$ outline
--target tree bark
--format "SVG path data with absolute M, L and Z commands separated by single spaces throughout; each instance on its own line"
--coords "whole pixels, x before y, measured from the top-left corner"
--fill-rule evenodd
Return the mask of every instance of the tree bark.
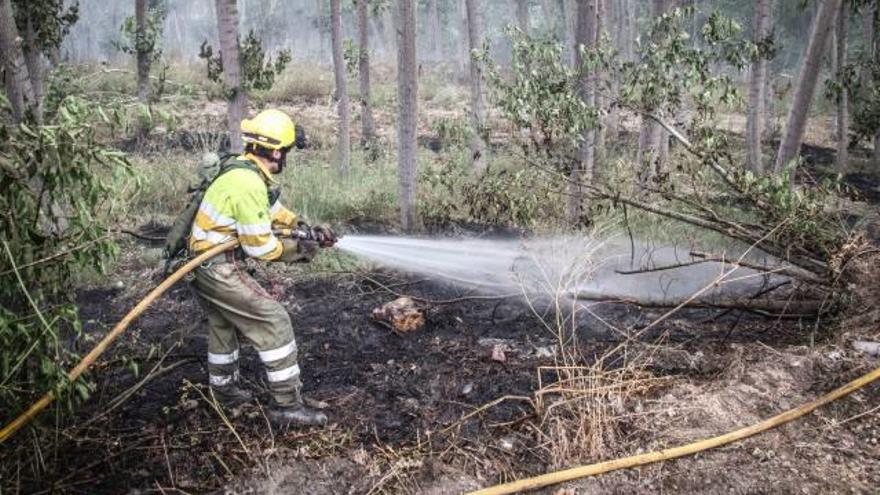
M 568 63 L 572 66 L 577 65 L 577 55 L 574 49 L 576 42 L 576 20 L 577 16 L 576 12 L 577 6 L 570 0 L 557 0 L 557 8 L 559 16 L 559 22 L 562 32 L 562 39 L 568 49 Z M 578 1 L 574 3 L 580 4 L 582 2 Z
M 653 119 L 643 117 L 642 119 L 637 157 L 637 165 L 640 171 L 637 175 L 637 180 L 643 187 L 665 166 L 665 158 L 664 153 L 668 154 L 668 143 L 669 136 L 662 127 Z M 653 14 L 655 18 L 661 17 L 672 4 L 672 0 L 653 0 Z M 665 139 L 667 143 L 666 147 L 662 144 Z M 657 109 L 650 109 L 651 113 Z
M 319 34 L 319 50 L 321 60 L 326 60 L 327 35 L 324 23 L 324 10 L 325 0 L 315 0 L 316 4 L 315 11 Z
M 5 73 L 5 83 L 7 95 L 15 122 L 21 122 L 34 102 L 34 98 L 29 78 L 28 70 L 24 58 L 12 7 L 10 0 L 0 0 L 0 55 Z
M 137 63 L 137 77 L 138 99 L 141 104 L 145 105 L 149 105 L 150 95 L 150 84 L 149 80 L 150 70 L 150 54 L 147 49 L 147 0 L 135 0 L 135 8 L 136 28 L 135 43 Z
M 868 37 L 870 47 L 870 54 L 874 62 L 875 66 L 880 66 L 880 6 L 875 5 L 869 10 L 870 24 L 870 28 L 865 30 Z M 874 144 L 873 163 L 875 170 L 880 168 L 880 128 L 878 128 L 875 134 Z
M 764 134 L 766 110 L 766 82 L 768 61 L 760 53 L 751 65 L 749 87 L 749 101 L 747 123 L 747 167 L 759 174 L 764 172 L 762 146 L 762 138 Z M 754 42 L 760 46 L 769 35 L 771 27 L 770 22 L 771 0 L 756 0 L 754 15 Z
M 418 218 L 416 205 L 418 172 L 416 159 L 417 141 L 418 89 L 416 43 L 415 36 L 416 24 L 414 0 L 397 0 L 398 6 L 397 24 L 398 42 L 398 170 L 400 200 L 401 226 L 406 231 L 412 231 L 418 226 Z
M 588 184 L 592 182 L 595 162 L 595 129 L 589 128 L 584 130 L 581 143 L 578 150 L 577 159 L 570 174 L 570 178 L 566 220 L 573 225 L 580 224 L 585 208 L 585 192 L 583 184 Z M 583 46 L 589 50 L 596 47 L 599 7 L 598 3 L 603 0 L 580 0 L 577 5 L 577 12 L 576 45 L 572 47 L 576 55 L 576 66 L 580 66 L 582 62 L 578 47 Z M 592 107 L 596 106 L 595 83 L 595 73 L 581 72 L 579 82 L 579 96 L 586 105 Z
M 43 120 L 44 80 L 45 67 L 41 48 L 35 32 L 33 16 L 28 12 L 26 15 L 26 23 L 22 48 L 24 58 L 28 71 L 29 80 L 33 94 L 33 99 L 32 112 L 36 123 L 41 124 Z
M 442 60 L 442 47 L 439 10 L 438 5 L 438 0 L 429 0 L 428 9 L 429 37 L 431 49 L 431 61 L 438 62 Z
M 467 76 L 470 66 L 470 45 L 468 32 L 467 28 L 468 24 L 466 0 L 453 0 L 458 2 L 458 14 L 460 21 L 459 25 L 462 29 L 459 29 L 459 47 L 458 68 L 459 74 L 462 80 Z
M 227 108 L 227 118 L 230 141 L 230 152 L 235 153 L 241 153 L 243 149 L 240 126 L 247 109 L 247 95 L 242 82 L 241 65 L 239 45 L 239 26 L 236 0 L 215 0 L 218 25 L 218 32 L 221 50 L 221 58 L 223 69 L 224 84 L 228 103 Z
M 340 174 L 347 174 L 350 169 L 350 111 L 346 72 L 346 63 L 343 57 L 341 17 L 341 0 L 330 0 L 331 12 L 331 37 L 336 90 L 335 94 L 339 119 L 338 130 L 337 169 Z
M 369 33 L 369 0 L 357 0 L 358 29 L 359 41 L 359 88 L 362 112 L 361 113 L 362 132 L 364 145 L 367 146 L 375 139 L 375 126 L 372 112 L 371 95 L 370 68 Z
M 784 135 L 779 147 L 774 167 L 774 172 L 779 172 L 797 158 L 802 144 L 809 112 L 817 83 L 821 66 L 822 56 L 839 10 L 842 0 L 827 0 L 820 3 L 819 9 L 816 15 L 808 45 L 804 56 L 796 90 L 786 121 Z M 795 169 L 791 169 L 792 186 L 794 181 Z
M 847 167 L 849 160 L 848 152 L 849 140 L 849 92 L 847 87 L 844 73 L 847 65 L 848 51 L 848 17 L 849 2 L 844 0 L 841 4 L 837 19 L 836 36 L 836 76 L 841 89 L 839 96 L 837 118 L 837 149 L 836 164 L 837 170 L 843 172 Z
M 595 131 L 595 160 L 600 163 L 603 158 L 605 153 L 605 143 L 607 130 L 610 122 L 610 116 L 608 110 L 610 101 L 607 95 L 603 96 L 594 90 L 594 104 L 599 110 L 599 121 L 600 125 Z M 611 11 L 610 0 L 599 0 L 597 3 L 597 22 L 595 32 L 595 46 L 598 46 L 600 42 L 606 34 L 611 19 L 610 18 Z M 595 76 L 597 80 L 603 80 L 607 79 L 607 73 L 603 71 Z M 574 61 L 575 65 L 580 63 L 578 55 Z M 575 15 L 571 16 L 577 19 L 576 12 L 577 7 L 575 5 Z M 577 31 L 577 24 L 575 24 L 575 34 Z
M 524 34 L 528 35 L 529 33 L 530 22 L 529 9 L 529 0 L 516 0 L 516 9 L 517 23 L 519 28 Z
M 470 116 L 472 131 L 472 137 L 470 146 L 474 168 L 481 169 L 486 166 L 486 143 L 484 137 L 486 122 L 486 109 L 482 62 L 477 60 L 472 56 L 474 51 L 482 50 L 482 24 L 479 9 L 478 0 L 466 0 L 467 22 L 468 29 L 469 49 L 471 108 Z

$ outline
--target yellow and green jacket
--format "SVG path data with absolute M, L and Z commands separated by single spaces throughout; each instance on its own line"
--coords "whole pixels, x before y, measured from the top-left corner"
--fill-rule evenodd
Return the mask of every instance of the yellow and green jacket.
M 194 253 L 200 253 L 216 245 L 238 238 L 245 255 L 263 260 L 275 260 L 282 255 L 282 244 L 273 233 L 273 229 L 288 229 L 296 227 L 297 215 L 285 207 L 276 199 L 273 204 L 269 204 L 268 186 L 276 184 L 270 173 L 250 153 L 237 158 L 249 161 L 255 165 L 260 173 L 244 168 L 238 168 L 225 172 L 212 183 L 205 193 L 193 223 L 189 241 L 189 250 Z

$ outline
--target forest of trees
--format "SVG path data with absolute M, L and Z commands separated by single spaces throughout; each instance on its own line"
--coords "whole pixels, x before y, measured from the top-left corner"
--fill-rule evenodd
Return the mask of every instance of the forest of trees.
M 140 0 L 129 3 L 113 2 L 109 8 L 99 2 L 39 2 L 39 23 L 16 14 L 16 26 L 5 30 L 4 47 L 12 46 L 16 31 L 23 33 L 22 50 L 9 49 L 7 86 L 9 99 L 17 115 L 23 115 L 23 100 L 34 100 L 37 118 L 42 113 L 43 65 L 49 62 L 118 61 L 125 50 L 119 50 L 119 25 L 129 32 L 128 53 L 136 53 L 140 101 L 148 105 L 150 68 L 160 57 L 192 61 L 203 45 L 217 39 L 225 85 L 229 98 L 229 126 L 233 147 L 238 143 L 236 125 L 247 112 L 247 89 L 252 86 L 234 61 L 241 57 L 236 41 L 253 30 L 267 54 L 286 53 L 298 60 L 306 59 L 334 65 L 339 118 L 337 166 L 341 172 L 350 168 L 350 129 L 352 118 L 343 44 L 357 40 L 360 117 L 365 144 L 369 145 L 375 132 L 371 112 L 370 63 L 400 66 L 401 92 L 415 84 L 400 63 L 411 59 L 419 74 L 428 66 L 469 82 L 470 96 L 471 153 L 476 169 L 485 167 L 488 131 L 485 62 L 509 65 L 515 50 L 505 28 L 516 25 L 521 33 L 560 41 L 566 61 L 574 68 L 585 65 L 579 45 L 590 51 L 613 50 L 616 65 L 642 63 L 647 70 L 670 68 L 661 61 L 650 59 L 650 35 L 651 23 L 678 8 L 688 12 L 681 25 L 698 47 L 711 48 L 700 33 L 711 19 L 709 7 L 743 29 L 726 33 L 723 42 L 750 41 L 748 59 L 726 68 L 720 59 L 712 64 L 747 88 L 747 155 L 744 165 L 755 172 L 780 171 L 798 155 L 812 102 L 822 90 L 822 80 L 837 102 L 838 166 L 843 170 L 851 144 L 878 142 L 874 80 L 876 76 L 876 8 L 871 1 L 857 0 L 803 3 L 767 0 L 738 2 L 603 0 L 595 2 L 556 1 L 434 0 L 412 2 L 414 24 L 401 26 L 399 8 L 408 7 L 387 0 L 278 2 L 274 0 L 208 1 Z M 603 123 L 583 130 L 571 179 L 576 182 L 593 177 L 595 147 L 619 132 L 616 120 L 621 107 L 612 94 L 620 92 L 621 78 L 612 71 L 582 75 L 579 92 L 584 105 L 603 114 Z M 638 161 L 647 165 L 639 180 L 650 181 L 667 165 L 670 136 L 659 120 L 645 117 L 640 131 Z M 642 98 L 639 110 L 649 115 L 660 113 L 671 123 L 685 116 L 660 93 L 655 97 Z M 570 221 L 580 216 L 579 186 L 574 186 L 567 211 Z M 778 139 L 780 143 L 773 157 L 766 156 L 761 144 Z M 401 107 L 401 125 L 405 127 L 410 109 Z M 3 22 L 10 22 L 12 3 L 8 1 Z M 776 126 L 774 115 L 786 115 L 783 126 Z M 400 37 L 414 27 L 414 41 Z M 612 96 L 600 90 L 608 82 Z M 406 138 L 399 143 L 405 157 Z M 411 42 L 416 53 L 405 52 Z M 125 19 L 135 19 L 128 28 Z
M 876 308 L 876 279 L 860 260 L 876 258 L 876 209 L 880 180 L 880 0 L 0 0 L 0 244 L 0 386 L 1 420 L 33 403 L 35 391 L 54 390 L 69 409 L 95 392 L 94 383 L 66 374 L 88 340 L 79 306 L 121 291 L 126 298 L 150 282 L 156 247 L 198 173 L 196 162 L 242 151 L 241 120 L 269 107 L 281 108 L 296 120 L 298 139 L 288 170 L 279 176 L 298 212 L 346 230 L 392 234 L 587 236 L 606 229 L 626 240 L 633 274 L 715 263 L 752 270 L 763 282 L 758 292 L 709 300 L 701 291 L 677 305 L 722 312 L 698 324 L 714 327 L 734 310 L 755 319 L 767 318 L 812 341 L 823 323 L 858 306 Z M 689 259 L 672 266 L 636 267 L 638 244 L 687 246 Z M 388 286 L 368 277 L 344 286 L 362 296 L 421 283 L 389 278 Z M 341 255 L 315 269 L 323 274 L 363 276 Z M 512 362 L 494 348 L 474 361 L 509 368 Z M 451 299 L 410 299 L 416 307 L 460 303 L 457 292 Z M 7 475 L 22 466 L 0 466 L 0 493 L 13 481 Z M 110 288 L 107 272 L 115 267 L 131 278 Z M 59 441 L 58 431 L 44 430 L 26 442 Z M 613 302 L 667 308 L 654 297 Z M 308 321 L 311 339 L 326 334 L 316 318 Z M 334 306 L 319 320 L 335 322 L 344 311 Z M 428 442 L 450 429 L 430 423 Z M 106 286 L 85 296 L 78 288 L 91 282 Z M 732 246 L 747 253 L 733 263 L 725 250 Z M 492 302 L 491 327 L 506 306 Z M 121 247 L 122 234 L 147 244 Z M 723 347 L 740 320 L 738 315 L 717 347 Z M 566 429 L 542 430 L 540 443 Z M 579 370 L 586 353 L 567 356 Z M 123 356 L 101 366 L 132 365 Z M 368 374 L 397 360 L 383 357 Z M 102 307 L 89 322 L 115 313 Z M 213 446 L 209 452 L 232 474 Z M 569 290 L 565 305 L 582 297 Z M 161 325 L 179 324 L 178 314 Z

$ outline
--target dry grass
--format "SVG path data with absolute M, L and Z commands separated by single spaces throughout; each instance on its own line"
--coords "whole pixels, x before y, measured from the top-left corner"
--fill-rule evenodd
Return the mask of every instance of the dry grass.
M 545 453 L 551 467 L 557 468 L 607 457 L 617 452 L 621 437 L 621 428 L 629 420 L 626 411 L 633 398 L 644 393 L 662 381 L 653 377 L 646 368 L 649 361 L 643 352 L 628 357 L 626 345 L 615 348 L 596 358 L 589 358 L 583 354 L 584 345 L 579 341 L 581 312 L 591 312 L 589 307 L 571 296 L 592 277 L 600 262 L 596 257 L 603 244 L 599 241 L 586 241 L 582 244 L 567 241 L 553 248 L 554 259 L 550 261 L 536 257 L 531 260 L 537 268 L 537 279 L 521 281 L 522 290 L 530 308 L 546 330 L 554 335 L 557 343 L 554 364 L 537 368 L 538 390 L 533 394 L 537 421 L 533 428 L 537 443 Z M 588 235 L 585 239 L 603 239 L 602 228 Z M 549 307 L 549 312 L 538 308 Z

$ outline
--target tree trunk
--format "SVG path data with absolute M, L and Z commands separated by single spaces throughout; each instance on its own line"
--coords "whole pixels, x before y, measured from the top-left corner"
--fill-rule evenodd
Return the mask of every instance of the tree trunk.
M 221 50 L 221 61 L 223 65 L 224 84 L 228 103 L 227 114 L 228 128 L 230 140 L 230 152 L 235 153 L 241 153 L 243 149 L 240 126 L 248 105 L 246 92 L 242 82 L 238 29 L 239 25 L 236 0 L 215 0 L 218 25 L 218 32 Z
M 359 45 L 359 88 L 362 111 L 361 115 L 363 142 L 366 147 L 375 139 L 375 128 L 371 103 L 370 63 L 369 40 L 369 0 L 357 0 L 357 5 Z
M 766 112 L 766 83 L 768 60 L 760 54 L 751 64 L 749 87 L 749 101 L 747 123 L 747 167 L 759 174 L 764 172 L 762 146 L 762 138 L 764 134 L 765 125 L 764 121 Z M 756 0 L 754 16 L 754 42 L 759 45 L 769 36 L 771 27 L 770 22 L 771 0 Z
M 138 100 L 143 105 L 149 105 L 150 95 L 150 83 L 149 79 L 150 69 L 150 54 L 147 49 L 147 0 L 135 0 L 135 7 L 136 29 L 135 43 L 137 63 L 137 80 Z
M 438 62 L 442 60 L 442 48 L 439 10 L 438 5 L 438 0 L 429 0 L 428 9 L 429 35 L 431 54 L 431 61 Z
M 459 30 L 459 49 L 458 66 L 459 74 L 462 80 L 467 76 L 470 65 L 470 45 L 467 28 L 468 24 L 466 0 L 453 0 L 458 2 L 458 14 L 460 21 L 459 26 L 462 26 Z
M 576 42 L 576 11 L 577 7 L 572 2 L 572 0 L 557 0 L 557 9 L 559 17 L 559 23 L 562 33 L 562 40 L 568 49 L 568 63 L 572 66 L 577 65 L 577 55 L 574 49 Z
M 331 12 L 331 37 L 336 90 L 335 94 L 339 119 L 338 132 L 337 168 L 340 174 L 347 174 L 350 169 L 350 111 L 346 72 L 346 63 L 343 57 L 341 17 L 341 0 L 330 0 Z
M 870 28 L 866 30 L 866 36 L 869 36 L 868 41 L 870 48 L 869 52 L 874 63 L 875 67 L 880 66 L 880 6 L 875 5 L 869 10 L 870 24 Z M 875 170 L 880 169 L 880 127 L 875 133 L 873 160 L 873 165 Z
M 606 134 L 609 123 L 609 115 L 608 108 L 610 101 L 607 95 L 603 96 L 595 92 L 594 101 L 594 106 L 599 109 L 599 121 L 600 125 L 595 131 L 595 160 L 601 162 L 604 157 Z M 597 46 L 604 36 L 606 35 L 610 20 L 610 0 L 599 0 L 597 3 L 597 22 L 595 32 L 595 45 Z M 603 80 L 607 79 L 607 73 L 603 71 L 596 75 L 597 80 Z M 575 65 L 580 64 L 578 57 L 575 57 Z M 575 12 L 573 16 L 577 20 L 576 6 L 575 7 Z M 577 29 L 577 25 L 575 23 L 575 33 Z
M 3 66 L 5 73 L 5 83 L 7 95 L 15 122 L 21 122 L 34 102 L 34 98 L 27 67 L 25 63 L 20 40 L 10 0 L 0 0 L 0 55 L 3 59 Z
M 44 84 L 44 64 L 42 51 L 34 29 L 34 21 L 31 14 L 27 12 L 26 17 L 26 25 L 24 35 L 24 42 L 22 46 L 22 50 L 26 66 L 27 66 L 29 79 L 33 95 L 33 101 L 32 110 L 34 119 L 38 124 L 42 124 L 43 116 Z
M 326 0 L 316 0 L 315 12 L 319 34 L 319 54 L 321 60 L 326 60 L 327 34 L 324 22 L 324 9 L 323 7 Z
M 841 89 L 838 102 L 837 123 L 837 147 L 836 166 L 838 171 L 843 172 L 847 167 L 849 160 L 848 152 L 849 140 L 849 92 L 847 87 L 844 73 L 847 65 L 848 51 L 848 17 L 849 2 L 844 0 L 841 5 L 837 20 L 836 37 L 836 76 Z
M 483 68 L 481 62 L 471 56 L 469 58 L 470 72 L 471 108 L 470 117 L 472 130 L 471 147 L 473 164 L 476 169 L 483 169 L 486 164 L 486 143 L 484 137 L 486 122 L 486 108 L 483 77 Z M 469 55 L 482 49 L 482 24 L 479 9 L 478 0 L 466 0 L 468 35 L 470 51 Z
M 654 176 L 664 168 L 666 158 L 663 154 L 668 154 L 668 135 L 661 125 L 654 120 L 646 117 L 642 117 L 638 151 L 637 156 L 637 165 L 640 171 L 636 176 L 644 187 Z M 653 14 L 656 19 L 662 16 L 671 5 L 672 0 L 653 0 Z M 667 147 L 662 144 L 665 139 L 667 143 Z M 653 112 L 659 109 L 648 109 Z
M 773 171 L 779 172 L 797 158 L 801 147 L 809 113 L 821 66 L 823 52 L 843 0 L 827 0 L 822 2 L 816 15 L 808 45 L 804 56 L 796 90 L 787 118 L 783 138 L 780 144 Z M 792 186 L 794 182 L 795 169 L 791 169 Z
M 584 189 L 581 185 L 592 181 L 593 177 L 595 156 L 595 130 L 591 128 L 584 130 L 581 143 L 578 150 L 576 162 L 572 168 L 568 193 L 567 218 L 568 222 L 573 225 L 579 224 L 583 216 L 585 204 Z M 598 22 L 599 0 L 580 0 L 577 5 L 577 17 L 576 39 L 577 45 L 573 47 L 576 54 L 576 65 L 580 66 L 582 62 L 578 46 L 583 46 L 589 49 L 596 47 Z M 579 95 L 586 105 L 594 108 L 596 103 L 595 88 L 595 73 L 582 72 L 579 81 Z
M 517 23 L 519 28 L 524 34 L 528 35 L 529 33 L 530 20 L 529 11 L 529 0 L 516 0 L 516 9 Z
M 397 0 L 398 6 L 397 24 L 398 44 L 398 170 L 400 197 L 401 227 L 406 231 L 413 231 L 418 225 L 416 201 L 417 197 L 417 163 L 416 159 L 417 141 L 418 89 L 416 43 L 415 36 L 416 24 L 414 0 Z

